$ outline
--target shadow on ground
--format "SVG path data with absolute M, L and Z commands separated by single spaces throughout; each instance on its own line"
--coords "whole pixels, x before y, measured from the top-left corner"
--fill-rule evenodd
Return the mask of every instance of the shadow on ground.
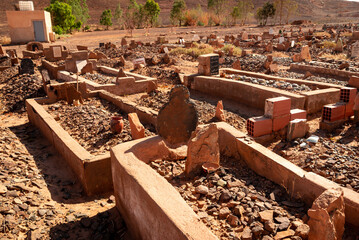
M 98 214 L 92 217 L 85 217 L 80 220 L 68 222 L 69 223 L 60 224 L 51 228 L 49 235 L 51 239 L 57 240 L 68 239 L 84 239 L 88 240 L 92 239 L 97 240 L 113 240 L 117 239 L 124 240 L 130 240 L 131 238 L 127 232 L 126 226 L 116 208 L 108 209 L 110 210 Z
M 96 199 L 110 196 L 110 193 L 99 196 L 87 197 L 80 182 L 67 164 L 67 162 L 63 159 L 46 138 L 42 136 L 40 131 L 29 123 L 10 127 L 10 129 L 19 139 L 26 148 L 28 152 L 32 155 L 41 175 L 44 179 L 47 186 L 42 186 L 47 187 L 50 192 L 52 199 L 57 202 L 71 204 L 87 202 Z

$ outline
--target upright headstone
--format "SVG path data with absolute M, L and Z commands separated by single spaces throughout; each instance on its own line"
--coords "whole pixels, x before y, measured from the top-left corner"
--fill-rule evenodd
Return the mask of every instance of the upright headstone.
M 22 74 L 34 74 L 34 64 L 32 60 L 28 58 L 24 58 L 26 59 L 22 59 L 20 65 L 19 73 Z
M 158 114 L 157 121 L 157 133 L 165 140 L 169 143 L 175 145 L 186 144 L 190 138 L 192 133 L 196 129 L 198 122 L 198 115 L 194 103 L 189 99 L 190 94 L 188 90 L 185 86 L 181 85 L 177 85 L 171 90 L 170 95 L 169 101 L 161 108 Z
M 311 57 L 309 49 L 309 46 L 303 46 L 301 50 L 301 59 L 307 61 L 311 61 Z
M 247 32 L 243 32 L 242 34 L 242 38 L 240 39 L 244 40 L 248 40 L 248 33 Z
M 0 55 L 4 55 L 4 53 L 1 43 L 0 46 Z
M 61 58 L 62 56 L 62 51 L 61 46 L 54 46 L 53 48 L 52 46 L 53 57 L 56 58 Z
M 356 41 L 352 46 L 352 52 L 351 56 L 354 57 L 359 57 L 359 41 Z

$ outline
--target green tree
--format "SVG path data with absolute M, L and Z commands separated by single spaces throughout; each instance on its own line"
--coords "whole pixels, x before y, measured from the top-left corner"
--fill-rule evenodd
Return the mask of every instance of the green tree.
M 235 25 L 237 21 L 237 18 L 238 20 L 241 16 L 241 12 L 238 6 L 234 7 L 231 13 L 230 14 L 230 15 L 232 19 L 233 24 Z
M 125 20 L 124 23 L 125 27 L 129 32 L 130 30 L 131 37 L 132 35 L 133 30 L 136 26 L 138 21 L 138 17 L 140 9 L 140 7 L 137 3 L 136 0 L 130 0 L 130 2 L 125 12 L 124 19 Z
M 121 7 L 120 2 L 119 2 L 116 8 L 114 15 L 114 19 L 116 20 L 117 24 L 122 25 L 122 19 L 123 11 Z
M 249 16 L 253 15 L 254 5 L 252 0 L 240 0 L 237 5 L 240 12 L 240 17 L 241 23 L 243 26 L 246 22 Z
M 221 19 L 221 15 L 224 13 L 226 2 L 227 4 L 227 0 L 208 0 L 207 3 L 208 9 L 212 10 L 217 16 L 217 17 Z
M 75 17 L 76 19 L 75 28 L 79 29 L 86 24 L 89 18 L 90 18 L 89 13 L 87 2 L 86 0 L 51 0 L 51 4 L 55 3 L 56 2 L 61 2 L 66 3 L 70 5 L 72 9 L 72 13 Z
M 269 17 L 273 18 L 276 12 L 276 10 L 274 4 L 269 2 L 266 2 L 263 6 L 263 7 L 258 8 L 257 11 L 256 17 L 260 24 L 261 25 L 266 25 Z
M 160 8 L 158 3 L 153 0 L 147 0 L 144 6 L 143 7 L 143 13 L 146 24 L 151 27 L 157 22 L 160 11 Z
M 47 11 L 51 13 L 53 24 L 53 29 L 55 33 L 59 34 L 71 32 L 71 31 L 75 26 L 75 17 L 72 13 L 72 9 L 70 5 L 66 3 L 58 1 L 53 2 L 55 3 L 50 4 L 50 6 L 44 9 Z
M 186 4 L 184 0 L 175 0 L 172 7 L 170 14 L 171 21 L 173 24 L 177 22 L 179 23 L 179 26 L 181 26 L 183 21 L 184 21 L 185 17 L 185 13 L 186 9 L 187 9 Z
M 78 21 L 82 23 L 84 27 L 86 25 L 89 18 L 90 18 L 89 13 L 87 2 L 86 0 L 68 0 L 68 4 L 72 7 L 72 12 L 76 19 L 76 21 Z
M 101 16 L 100 20 L 100 24 L 106 26 L 107 31 L 108 30 L 110 25 L 111 27 L 112 25 L 112 13 L 110 9 L 106 9 L 108 10 L 104 10 Z

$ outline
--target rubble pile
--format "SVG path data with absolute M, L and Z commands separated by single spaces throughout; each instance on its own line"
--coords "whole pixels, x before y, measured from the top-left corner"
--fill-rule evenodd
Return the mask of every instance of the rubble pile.
M 242 239 L 282 239 L 278 237 L 284 235 L 293 239 L 306 239 L 309 232 L 309 227 L 305 224 L 307 207 L 301 202 L 293 201 L 283 188 L 262 177 L 257 175 L 244 164 L 236 160 L 221 157 L 221 167 L 215 172 L 204 174 L 193 179 L 186 178 L 183 173 L 185 166 L 185 160 L 177 161 L 155 161 L 150 163 L 150 166 L 167 179 L 178 191 L 181 195 L 197 214 L 202 221 L 212 230 L 212 232 L 222 239 L 238 239 L 241 235 Z
M 47 106 L 49 112 L 61 125 L 64 129 L 88 151 L 93 154 L 97 155 L 108 152 L 112 146 L 132 140 L 130 126 L 128 119 L 126 114 L 119 110 L 119 108 L 103 99 L 94 98 L 96 99 L 89 99 L 85 100 L 83 105 L 76 106 L 68 105 L 63 101 L 58 102 Z M 124 128 L 121 134 L 117 135 L 112 133 L 110 129 L 111 116 L 122 116 L 124 121 Z M 154 135 L 154 129 L 146 125 L 145 135 L 148 136 Z
M 303 79 L 316 82 L 320 82 L 334 84 L 343 86 L 347 86 L 349 84 L 345 81 L 337 80 L 337 79 L 330 77 L 324 77 L 313 75 L 312 75 L 308 77 L 305 76 L 305 73 L 289 72 L 278 72 L 278 74 L 277 75 L 281 77 L 299 79 Z
M 283 81 L 268 80 L 251 77 L 245 76 L 231 75 L 227 75 L 226 77 L 231 79 L 243 81 L 251 83 L 258 84 L 264 86 L 276 88 L 289 91 L 292 92 L 304 92 L 314 90 L 316 89 L 311 89 L 310 87 L 303 84 L 299 85 L 295 83 L 291 83 Z
M 10 128 L 0 127 L 0 215 L 0 228 L 1 236 L 5 239 L 77 239 L 81 238 L 104 239 L 110 239 L 110 236 L 121 237 L 126 233 L 126 227 L 115 207 L 113 196 L 109 198 L 101 197 L 94 201 L 83 197 L 82 188 L 75 176 L 63 174 L 64 168 L 56 165 L 56 159 L 49 143 L 40 138 L 40 132 L 29 124 Z M 85 202 L 82 206 L 72 203 Z
M 346 129 L 338 136 L 329 137 L 319 131 L 315 133 L 320 137 L 318 142 L 314 144 L 302 139 L 287 143 L 282 142 L 273 147 L 273 151 L 279 154 L 307 171 L 314 172 L 343 186 L 353 190 L 359 192 L 359 152 L 357 148 L 358 135 L 359 131 L 355 129 L 350 130 Z
M 36 75 L 31 75 L 25 74 L 23 75 L 16 75 L 8 80 L 5 85 L 0 90 L 0 96 L 1 102 L 0 109 L 0 113 L 6 113 L 12 111 L 16 111 L 25 112 L 25 100 L 31 98 L 42 97 L 46 96 L 45 92 L 44 92 L 41 78 Z
M 114 84 L 116 81 L 116 77 L 108 75 L 101 73 L 96 73 L 90 74 L 92 73 L 87 73 L 82 76 L 87 79 L 95 82 L 101 84 Z

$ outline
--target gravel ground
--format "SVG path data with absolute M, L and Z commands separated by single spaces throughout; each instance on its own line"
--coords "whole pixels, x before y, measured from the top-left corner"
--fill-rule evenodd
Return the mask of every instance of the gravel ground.
M 295 93 L 304 92 L 315 90 L 316 89 L 310 88 L 310 87 L 303 84 L 300 85 L 295 83 L 291 83 L 283 81 L 268 80 L 251 77 L 239 75 L 230 74 L 229 76 L 227 73 L 226 78 L 227 78 L 239 81 L 242 81 L 260 85 L 279 89 L 284 90 Z
M 179 161 L 156 161 L 149 164 L 162 175 L 173 185 L 206 225 L 221 239 L 239 239 L 242 234 L 248 235 L 252 235 L 254 239 L 264 239 L 265 236 L 274 237 L 279 233 L 292 227 L 291 233 L 297 235 L 306 236 L 308 227 L 303 222 L 306 218 L 307 207 L 303 203 L 291 199 L 283 188 L 256 174 L 245 165 L 235 159 L 221 158 L 221 168 L 214 173 L 206 174 L 204 173 L 194 179 L 187 178 L 183 173 L 185 164 L 185 160 Z M 294 239 L 302 239 L 298 237 Z
M 25 100 L 29 98 L 43 97 L 47 95 L 44 92 L 41 78 L 37 75 L 30 75 L 26 74 L 22 75 L 14 75 L 13 70 L 9 70 L 11 71 L 6 73 L 8 77 L 3 83 L 5 86 L 0 89 L 0 113 L 17 112 L 25 112 Z
M 313 134 L 320 137 L 318 143 L 314 144 L 306 142 L 305 139 L 300 139 L 296 141 L 289 142 L 283 141 L 272 144 L 269 148 L 307 171 L 313 172 L 325 177 L 343 186 L 353 190 L 359 193 L 359 159 L 358 140 L 359 129 L 346 124 L 345 128 L 338 129 L 338 133 L 334 135 L 329 134 L 319 130 Z M 301 144 L 306 145 L 301 147 Z
M 298 79 L 302 79 L 316 82 L 320 82 L 334 84 L 343 86 L 347 86 L 349 82 L 345 81 L 341 81 L 337 79 L 330 77 L 324 77 L 313 75 L 309 77 L 305 78 L 305 73 L 289 72 L 278 72 L 276 75 L 281 77 Z
M 112 84 L 116 83 L 116 77 L 102 73 L 96 73 L 90 74 L 92 73 L 87 73 L 83 75 L 82 76 L 87 79 L 95 82 L 101 84 Z
M 70 170 L 63 166 L 63 159 L 59 158 L 49 142 L 40 136 L 40 132 L 28 123 L 9 128 L 0 126 L 0 239 L 7 239 L 125 239 L 126 227 L 119 213 L 116 209 L 113 196 L 99 196 L 95 199 L 83 196 L 83 190 L 80 184 Z
M 68 105 L 63 101 L 62 101 L 46 106 L 47 110 L 60 124 L 63 128 L 89 152 L 95 155 L 99 155 L 108 152 L 110 148 L 118 144 L 132 140 L 129 122 L 127 118 L 127 114 L 123 113 L 118 107 L 105 100 L 97 98 L 92 98 L 90 99 L 84 100 L 84 104 L 78 106 Z M 111 117 L 116 115 L 122 116 L 124 121 L 124 128 L 121 134 L 117 135 L 112 133 L 110 129 L 110 125 Z M 145 131 L 146 136 L 150 136 L 155 135 L 155 131 L 153 127 L 149 126 L 145 126 L 146 130 Z

